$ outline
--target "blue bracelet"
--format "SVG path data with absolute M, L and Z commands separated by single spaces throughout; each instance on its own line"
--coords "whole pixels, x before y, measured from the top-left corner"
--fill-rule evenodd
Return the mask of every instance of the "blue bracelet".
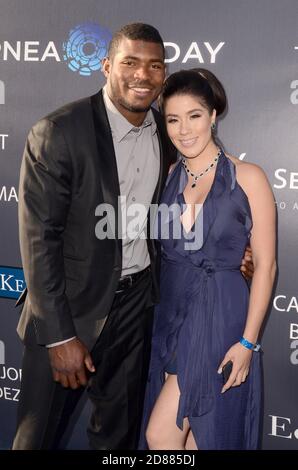
M 259 351 L 261 347 L 259 343 L 257 343 L 255 344 L 250 342 L 243 337 L 240 339 L 240 343 L 245 347 L 250 350 L 252 350 L 256 352 L 260 352 Z

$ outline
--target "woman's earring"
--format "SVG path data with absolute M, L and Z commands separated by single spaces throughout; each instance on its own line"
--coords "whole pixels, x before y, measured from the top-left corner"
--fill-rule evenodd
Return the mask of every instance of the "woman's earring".
M 216 127 L 216 125 L 214 121 L 211 125 L 211 130 L 214 131 L 215 131 Z

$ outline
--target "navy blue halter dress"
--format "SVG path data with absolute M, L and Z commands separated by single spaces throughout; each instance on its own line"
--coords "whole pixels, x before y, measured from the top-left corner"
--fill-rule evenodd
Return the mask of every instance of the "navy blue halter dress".
M 247 284 L 240 272 L 240 267 L 245 248 L 249 240 L 252 223 L 250 206 L 246 195 L 236 180 L 235 167 L 231 160 L 221 151 L 211 188 L 192 229 L 198 230 L 197 243 L 189 244 L 189 235 L 182 226 L 180 219 L 184 203 L 183 192 L 186 186 L 188 177 L 181 161 L 176 166 L 169 176 L 162 198 L 161 204 L 178 207 L 178 211 L 173 210 L 167 218 L 159 218 L 159 235 L 162 251 L 161 278 L 161 300 L 155 311 L 155 315 L 150 368 L 146 393 L 140 448 L 147 448 L 145 432 L 152 409 L 164 383 L 165 371 L 176 371 L 180 393 L 180 397 L 176 424 L 182 429 L 184 417 L 188 417 L 198 449 L 256 449 L 258 445 L 261 402 L 261 373 L 259 353 L 253 353 L 248 379 L 241 386 L 232 388 L 221 395 L 222 377 L 216 370 L 228 349 L 242 337 L 248 310 L 249 292 Z M 171 236 L 174 222 L 177 231 L 177 219 L 181 225 L 182 237 Z M 169 229 L 169 237 L 165 236 L 165 228 Z

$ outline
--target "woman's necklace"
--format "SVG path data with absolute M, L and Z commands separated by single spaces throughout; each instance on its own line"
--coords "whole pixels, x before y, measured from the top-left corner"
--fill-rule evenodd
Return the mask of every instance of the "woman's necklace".
M 187 173 L 193 178 L 193 182 L 191 186 L 193 188 L 195 188 L 198 180 L 200 179 L 208 173 L 216 164 L 219 158 L 221 153 L 221 149 L 219 149 L 217 154 L 213 161 L 212 162 L 206 169 L 198 174 L 191 172 L 187 165 L 187 162 L 185 158 L 182 159 L 182 163 Z

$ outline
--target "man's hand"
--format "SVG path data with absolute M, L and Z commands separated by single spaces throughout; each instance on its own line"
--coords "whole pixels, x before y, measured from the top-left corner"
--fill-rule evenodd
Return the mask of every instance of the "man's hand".
M 254 272 L 254 265 L 252 259 L 252 251 L 250 247 L 248 246 L 247 245 L 245 252 L 243 260 L 242 258 L 242 263 L 240 269 L 243 275 L 247 280 L 251 280 L 253 276 Z
M 53 374 L 53 379 L 61 384 L 63 387 L 68 388 L 76 389 L 81 386 L 85 386 L 88 380 L 86 372 L 86 369 L 91 372 L 95 372 L 95 368 L 88 350 L 82 342 L 77 338 L 75 338 L 65 343 L 48 349 L 49 356 Z

